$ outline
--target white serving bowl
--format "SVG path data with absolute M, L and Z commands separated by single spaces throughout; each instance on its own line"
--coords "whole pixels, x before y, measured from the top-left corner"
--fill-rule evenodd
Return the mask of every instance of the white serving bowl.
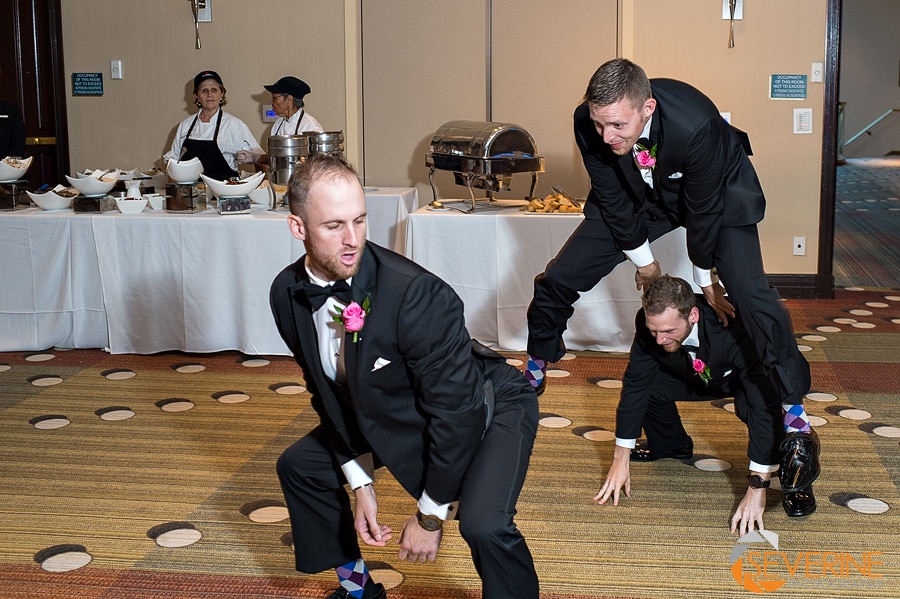
M 151 209 L 156 210 L 164 210 L 164 205 L 165 195 L 154 193 L 144 194 L 141 196 L 146 199 Z
M 49 211 L 65 210 L 69 208 L 72 198 L 61 196 L 52 190 L 44 193 L 36 193 L 29 191 L 25 191 L 35 204 L 44 210 Z
M 101 179 L 93 176 L 77 177 L 73 177 L 66 175 L 67 181 L 83 195 L 89 197 L 99 197 L 108 193 L 116 185 L 118 174 L 118 170 L 105 174 Z
M 185 161 L 170 160 L 166 166 L 166 171 L 169 177 L 178 184 L 192 184 L 197 182 L 203 170 L 203 166 L 199 158 L 195 158 Z
M 32 163 L 33 157 L 30 157 L 22 159 L 9 157 L 5 157 L 0 162 L 0 181 L 15 181 L 22 178 Z M 12 165 L 17 163 L 17 167 Z
M 141 212 L 147 205 L 149 201 L 145 198 L 116 198 L 117 209 L 123 214 L 136 214 Z
M 250 192 L 249 196 L 252 202 L 255 204 L 271 205 L 271 198 L 270 194 L 272 189 L 268 181 L 263 181 L 258 188 Z M 274 189 L 276 202 L 275 206 L 279 206 L 282 200 L 284 194 L 276 189 Z
M 258 172 L 241 181 L 240 183 L 230 184 L 224 181 L 220 181 L 201 175 L 203 180 L 211 190 L 214 196 L 218 198 L 237 197 L 247 196 L 252 191 L 257 188 L 265 176 L 265 172 Z

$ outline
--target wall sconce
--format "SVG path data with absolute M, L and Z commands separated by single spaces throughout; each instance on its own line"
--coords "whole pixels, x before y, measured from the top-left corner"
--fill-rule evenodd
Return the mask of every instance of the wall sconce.
M 211 11 L 211 0 L 189 0 L 191 3 L 192 14 L 195 27 L 195 49 L 201 49 L 201 42 L 199 32 L 199 22 L 212 22 Z
M 728 44 L 728 48 L 734 48 L 734 20 L 743 20 L 743 0 L 723 0 L 723 5 L 722 18 L 729 21 L 730 32 Z

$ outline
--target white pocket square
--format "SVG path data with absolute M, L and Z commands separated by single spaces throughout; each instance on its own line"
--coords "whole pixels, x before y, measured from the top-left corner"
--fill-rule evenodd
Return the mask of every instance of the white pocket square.
M 680 172 L 675 172 L 668 176 L 669 179 L 678 179 L 682 178 L 683 174 Z
M 391 363 L 391 361 L 380 357 L 376 359 L 373 369 L 372 367 L 372 372 L 373 372 L 386 366 Z

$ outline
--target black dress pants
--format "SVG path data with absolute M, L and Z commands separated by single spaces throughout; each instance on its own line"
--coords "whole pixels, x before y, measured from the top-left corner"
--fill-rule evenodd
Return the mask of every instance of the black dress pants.
M 789 315 L 781 302 L 777 291 L 769 285 L 763 267 L 757 227 L 752 225 L 739 227 L 721 227 L 713 260 L 730 300 L 740 312 L 748 333 L 752 337 L 769 375 L 779 390 L 783 400 L 799 404 L 810 385 L 809 365 L 798 349 Z M 530 355 L 551 362 L 556 362 L 565 354 L 565 348 L 562 337 L 580 294 L 593 288 L 619 264 L 626 259 L 624 253 L 616 248 L 612 233 L 602 219 L 586 217 L 556 256 L 534 280 L 534 295 L 527 312 L 528 328 L 527 350 Z M 644 220 L 651 242 L 674 229 L 675 225 L 663 217 L 651 218 L 645 214 Z
M 465 476 L 460 493 L 459 532 L 470 547 L 475 567 L 482 580 L 484 598 L 537 599 L 539 595 L 538 581 L 530 551 L 524 538 L 514 523 L 517 502 L 526 474 L 535 437 L 538 417 L 537 400 L 528 382 L 513 368 L 500 368 L 492 376 L 496 400 L 494 417 Z M 277 462 L 277 470 L 290 516 L 297 571 L 315 573 L 353 561 L 361 556 L 352 510 L 341 468 L 334 462 L 328 448 L 321 425 L 285 450 Z M 411 501 L 410 514 L 415 509 Z

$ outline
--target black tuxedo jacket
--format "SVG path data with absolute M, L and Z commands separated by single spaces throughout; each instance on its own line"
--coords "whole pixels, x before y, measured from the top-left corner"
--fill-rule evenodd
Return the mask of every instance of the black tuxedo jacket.
M 336 466 L 373 451 L 377 464 L 384 464 L 409 493 L 418 499 L 423 489 L 436 501 L 444 504 L 456 499 L 465 472 L 476 451 L 489 420 L 490 407 L 485 400 L 485 371 L 505 362 L 504 357 L 472 341 L 466 331 L 461 300 L 448 285 L 410 260 L 367 242 L 359 272 L 352 278 L 353 299 L 361 305 L 368 296 L 369 309 L 356 343 L 349 333 L 344 342 L 348 397 L 325 376 L 319 357 L 318 342 L 310 308 L 296 291 L 308 281 L 302 258 L 282 271 L 274 280 L 269 296 L 278 329 L 302 369 L 313 406 L 327 432 Z
M 635 323 L 636 330 L 617 410 L 616 436 L 625 439 L 639 438 L 644 416 L 651 394 L 661 394 L 672 400 L 687 399 L 710 399 L 733 396 L 735 400 L 735 414 L 748 425 L 750 459 L 762 464 L 780 464 L 779 444 L 783 436 L 782 408 L 779 396 L 766 376 L 752 340 L 745 332 L 739 318 L 731 319 L 727 327 L 721 326 L 712 308 L 698 295 L 697 302 L 701 317 L 699 323 L 699 350 L 696 355 L 710 368 L 711 381 L 706 385 L 692 368 L 689 355 L 684 349 L 669 354 L 660 346 L 647 328 L 643 310 L 638 311 Z M 673 386 L 670 376 L 684 382 L 682 387 Z
M 656 165 L 652 172 L 654 184 L 652 191 L 643 180 L 630 152 L 624 156 L 616 156 L 604 142 L 591 120 L 587 103 L 581 104 L 574 112 L 574 133 L 592 184 L 584 214 L 589 218 L 603 218 L 610 229 L 620 250 L 634 250 L 647 240 L 647 230 L 640 214 L 645 212 L 662 213 L 673 222 L 686 228 L 688 253 L 693 264 L 708 269 L 713 267 L 713 250 L 721 227 L 757 224 L 764 217 L 765 199 L 758 178 L 748 158 L 749 146 L 745 135 L 726 123 L 711 100 L 689 84 L 669 79 L 651 79 L 652 94 L 657 102 L 650 129 L 650 144 L 657 146 Z

